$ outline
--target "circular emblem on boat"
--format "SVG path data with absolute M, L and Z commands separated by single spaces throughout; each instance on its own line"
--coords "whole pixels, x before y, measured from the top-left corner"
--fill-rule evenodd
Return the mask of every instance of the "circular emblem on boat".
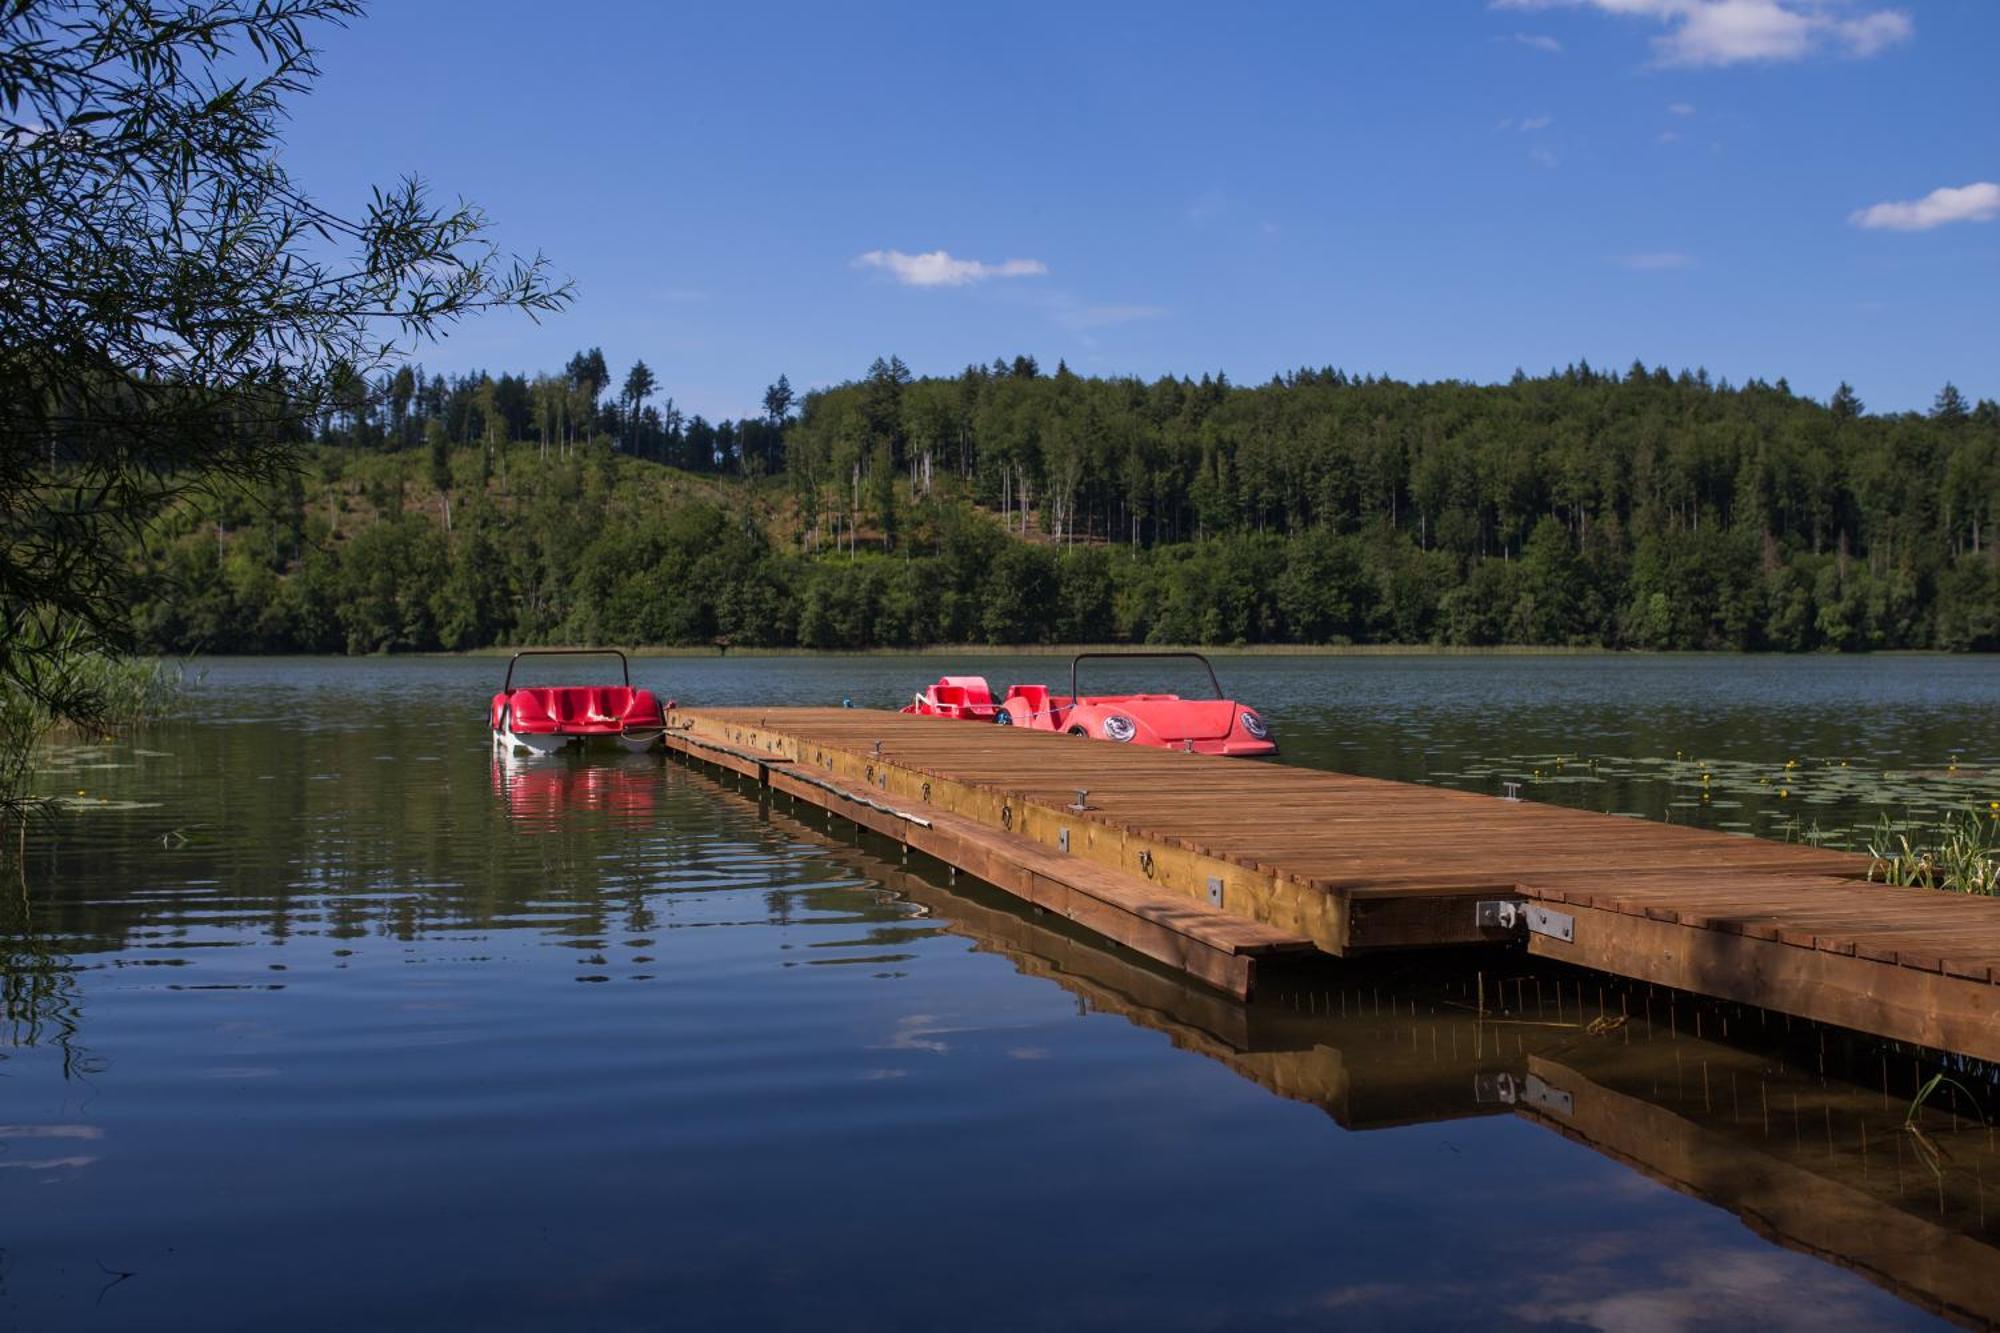
M 1136 725 L 1132 720 L 1121 715 L 1112 714 L 1106 717 L 1102 725 L 1105 739 L 1121 742 L 1130 742 L 1136 736 Z
M 1254 739 L 1262 740 L 1268 738 L 1269 732 L 1268 727 L 1256 713 L 1246 710 L 1241 714 L 1241 721 L 1244 731 Z
M 1007 726 L 1013 725 L 1013 720 L 1010 713 L 1003 708 L 996 713 L 995 719 L 996 725 Z

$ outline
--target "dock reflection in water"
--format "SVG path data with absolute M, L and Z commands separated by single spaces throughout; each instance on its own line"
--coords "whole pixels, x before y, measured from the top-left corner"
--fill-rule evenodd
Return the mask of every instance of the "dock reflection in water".
M 1849 1033 L 1568 970 L 1526 972 L 1505 957 L 1467 979 L 1462 955 L 1437 961 L 1446 982 L 1424 984 L 1421 964 L 1374 968 L 1332 962 L 1310 966 L 1252 1006 L 1233 1001 L 967 880 L 946 886 L 943 867 L 915 873 L 872 834 L 844 840 L 788 813 L 783 798 L 760 805 L 787 836 L 824 844 L 834 859 L 919 905 L 946 929 L 1071 992 L 1086 1009 L 1167 1034 L 1177 1048 L 1202 1055 L 1281 1096 L 1318 1106 L 1345 1130 L 1360 1131 L 1474 1116 L 1515 1115 L 1616 1160 L 1675 1190 L 1727 1210 L 1764 1238 L 1857 1272 L 1906 1301 L 1970 1327 L 2000 1327 L 2000 1213 L 1989 1210 L 1985 1180 L 2000 1182 L 2000 1148 L 1993 1128 L 1948 1084 L 1912 1117 L 1910 1102 L 1935 1065 Z M 1958 1082 L 1991 1091 L 1992 1072 L 1954 1067 Z

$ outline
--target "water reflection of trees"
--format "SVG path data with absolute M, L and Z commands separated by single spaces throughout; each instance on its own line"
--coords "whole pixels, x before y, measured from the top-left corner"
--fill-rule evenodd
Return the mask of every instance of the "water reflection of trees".
M 37 922 L 24 864 L 11 867 L 18 872 L 13 890 L 0 894 L 0 1025 L 0 1043 L 9 1049 L 51 1046 L 60 1051 L 65 1079 L 98 1072 L 102 1063 L 80 1043 L 81 998 L 75 963 Z
M 0 894 L 0 993 L 9 1044 L 60 1046 L 69 1073 L 89 1073 L 95 1063 L 80 1043 L 86 974 L 116 954 L 162 964 L 183 961 L 192 951 L 383 938 L 406 942 L 470 932 L 531 931 L 563 945 L 592 951 L 611 938 L 645 939 L 676 927 L 681 896 L 755 888 L 726 898 L 731 907 L 756 902 L 752 920 L 782 924 L 803 915 L 884 925 L 904 920 L 908 909 L 775 830 L 754 812 L 718 805 L 705 782 L 655 756 L 512 767 L 494 760 L 476 720 L 457 719 L 414 743 L 371 729 L 298 728 L 267 723 L 182 728 L 164 742 L 176 748 L 142 766 L 93 774 L 93 793 L 145 803 L 149 808 L 69 815 L 36 827 L 0 868 L 10 888 Z
M 711 796 L 655 755 L 511 766 L 492 759 L 482 730 L 453 722 L 424 747 L 368 730 L 303 730 L 271 725 L 194 728 L 179 736 L 167 770 L 128 778 L 125 794 L 162 802 L 160 809 L 74 817 L 31 838 L 18 868 L 35 891 L 39 929 L 71 954 L 317 936 L 344 941 L 377 936 L 409 941 L 442 931 L 522 928 L 575 936 L 659 929 L 676 893 L 777 885 L 764 899 L 771 920 L 793 912 L 798 891 L 812 896 L 816 909 L 881 915 L 883 908 L 749 814 L 719 814 Z

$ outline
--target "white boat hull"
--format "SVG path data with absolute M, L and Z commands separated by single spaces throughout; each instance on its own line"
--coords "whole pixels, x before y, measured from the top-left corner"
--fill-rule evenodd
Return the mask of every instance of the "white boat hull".
M 547 757 L 572 746 L 595 741 L 610 741 L 627 753 L 643 753 L 660 746 L 664 730 L 655 728 L 635 729 L 624 734 L 579 736 L 550 733 L 518 733 L 509 728 L 493 732 L 494 747 L 513 757 Z

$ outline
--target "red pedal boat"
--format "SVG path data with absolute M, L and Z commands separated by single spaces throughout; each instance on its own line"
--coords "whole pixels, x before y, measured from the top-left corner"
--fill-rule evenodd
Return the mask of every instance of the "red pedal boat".
M 1278 752 L 1269 727 L 1255 710 L 1224 695 L 1211 663 L 1200 653 L 1180 652 L 1081 653 L 1072 660 L 1070 694 L 1053 696 L 1045 685 L 1015 685 L 997 702 L 984 677 L 946 675 L 900 710 L 904 713 L 1019 726 L 1119 742 L 1215 755 L 1262 756 Z M 1188 658 L 1202 663 L 1216 694 L 1213 699 L 1190 699 L 1171 693 L 1083 695 L 1077 685 L 1078 667 L 1084 659 Z
M 510 661 L 502 690 L 491 699 L 490 724 L 495 746 L 510 755 L 523 750 L 540 756 L 570 745 L 609 740 L 629 751 L 646 751 L 661 743 L 665 729 L 664 708 L 650 691 L 632 688 L 627 657 L 617 650 L 543 649 L 518 652 Z M 511 683 L 517 663 L 526 656 L 617 656 L 625 683 L 617 686 L 538 686 L 515 688 Z

